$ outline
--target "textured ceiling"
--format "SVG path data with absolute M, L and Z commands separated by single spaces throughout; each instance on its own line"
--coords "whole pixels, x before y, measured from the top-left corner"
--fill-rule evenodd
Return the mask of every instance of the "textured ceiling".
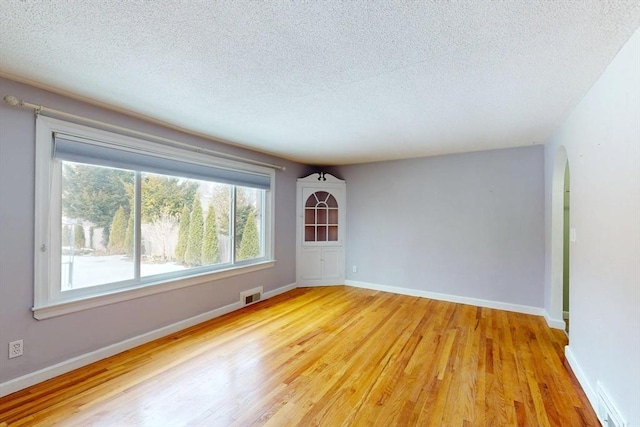
M 411 157 L 543 143 L 579 101 L 640 24 L 640 1 L 470 1 L 453 3 L 418 1 L 177 1 L 96 0 L 77 2 L 0 0 L 0 74 L 157 119 L 177 127 L 302 162 L 329 165 Z

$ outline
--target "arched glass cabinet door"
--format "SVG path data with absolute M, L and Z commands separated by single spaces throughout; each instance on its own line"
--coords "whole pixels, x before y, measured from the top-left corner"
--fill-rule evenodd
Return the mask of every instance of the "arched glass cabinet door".
M 339 220 L 339 208 L 337 200 L 333 195 L 326 191 L 316 191 L 307 197 L 304 207 L 304 241 L 309 243 L 314 242 L 338 242 Z

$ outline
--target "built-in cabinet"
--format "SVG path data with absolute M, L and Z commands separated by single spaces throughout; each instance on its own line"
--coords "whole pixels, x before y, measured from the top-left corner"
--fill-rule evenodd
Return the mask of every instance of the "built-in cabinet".
M 297 181 L 297 286 L 312 286 L 344 284 L 345 276 L 345 260 L 346 190 L 346 182 L 326 173 L 314 173 Z

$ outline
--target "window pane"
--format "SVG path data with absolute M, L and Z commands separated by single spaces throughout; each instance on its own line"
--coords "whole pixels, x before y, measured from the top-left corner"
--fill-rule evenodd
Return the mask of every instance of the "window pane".
M 143 173 L 141 185 L 141 215 L 142 221 L 141 230 L 142 240 L 141 273 L 142 277 L 228 262 L 229 256 L 225 249 L 228 245 L 229 185 L 155 174 Z
M 131 211 L 133 192 L 134 172 L 111 168 L 66 162 L 62 162 L 62 209 L 61 234 L 61 291 L 134 279 L 133 248 L 133 218 Z
M 234 186 L 218 183 L 208 183 L 208 190 L 205 196 L 205 200 L 208 198 L 213 205 L 215 210 L 216 223 L 218 235 L 218 241 L 221 263 L 227 263 L 231 261 L 232 246 L 230 237 L 231 221 L 231 197 Z
M 264 253 L 263 248 L 264 246 L 263 241 L 262 202 L 265 191 L 246 187 L 236 187 L 235 228 L 236 260 L 240 261 L 250 259 L 262 257 Z

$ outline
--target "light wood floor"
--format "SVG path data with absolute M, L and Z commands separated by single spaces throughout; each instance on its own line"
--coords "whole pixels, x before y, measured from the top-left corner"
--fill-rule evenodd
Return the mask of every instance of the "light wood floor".
M 598 421 L 562 355 L 567 339 L 562 331 L 549 329 L 540 317 L 341 286 L 322 288 L 298 289 L 131 350 L 0 399 L 0 425 L 129 426 L 249 426 L 253 425 L 348 426 L 598 426 Z

